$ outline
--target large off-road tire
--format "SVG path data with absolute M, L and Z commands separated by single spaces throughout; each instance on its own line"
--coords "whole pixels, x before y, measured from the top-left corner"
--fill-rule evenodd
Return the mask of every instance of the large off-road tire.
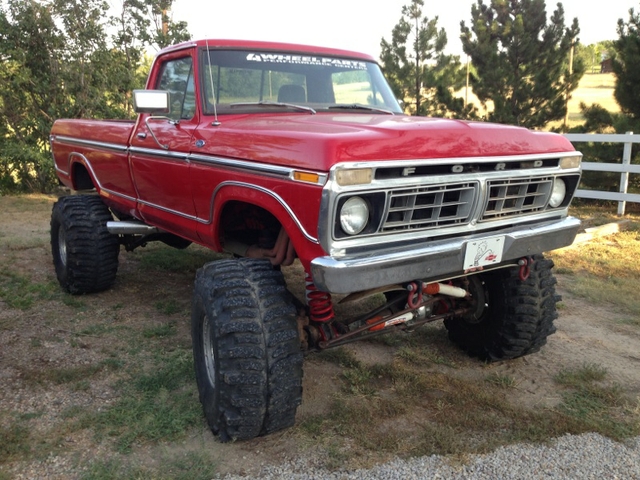
M 118 266 L 119 242 L 118 237 L 107 231 L 106 223 L 112 219 L 109 209 L 98 196 L 84 195 L 61 197 L 53 206 L 51 221 L 51 243 L 53 260 L 58 281 L 65 290 L 72 294 L 82 294 L 103 291 L 114 284 Z
M 556 280 L 552 273 L 553 262 L 537 254 L 530 268 L 530 276 L 522 282 L 519 277 L 519 269 L 515 268 L 498 270 L 471 277 L 471 291 L 478 304 L 475 314 L 449 319 L 444 322 L 451 340 L 473 356 L 490 361 L 514 358 L 536 352 L 545 344 L 548 336 L 555 332 L 554 321 L 557 317 L 556 304 L 561 298 L 555 294 Z
M 301 403 L 302 385 L 302 356 L 295 309 L 281 272 L 274 270 L 268 261 L 249 259 L 214 261 L 199 269 L 196 276 L 192 308 L 192 341 L 197 382 L 204 413 L 211 430 L 223 441 L 248 439 L 273 432 L 294 425 L 297 406 Z

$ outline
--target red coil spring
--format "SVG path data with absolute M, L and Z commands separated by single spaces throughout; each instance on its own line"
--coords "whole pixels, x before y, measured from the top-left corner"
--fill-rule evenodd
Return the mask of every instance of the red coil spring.
M 315 286 L 309 273 L 306 273 L 305 278 L 307 303 L 309 307 L 311 321 L 322 322 L 329 322 L 335 317 L 334 313 L 332 299 L 329 293 L 318 290 L 316 286 Z

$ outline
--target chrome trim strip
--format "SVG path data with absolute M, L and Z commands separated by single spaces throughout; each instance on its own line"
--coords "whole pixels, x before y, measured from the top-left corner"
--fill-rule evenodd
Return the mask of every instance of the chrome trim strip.
M 160 157 L 164 159 L 168 158 L 177 160 L 181 160 L 187 162 L 189 161 L 189 154 L 175 151 L 163 150 L 146 148 L 138 147 L 129 147 L 129 153 L 134 154 L 145 155 L 155 157 Z
M 76 156 L 81 158 L 86 166 L 90 170 L 92 177 L 96 181 L 99 191 L 104 191 L 111 195 L 126 199 L 135 203 L 137 200 L 136 198 L 105 188 L 100 182 L 89 160 L 82 154 L 74 152 L 69 155 L 69 163 L 71 163 L 71 158 Z
M 227 181 L 219 184 L 214 191 L 212 197 L 210 209 L 210 218 L 207 224 L 213 223 L 213 210 L 215 202 L 215 198 L 220 189 L 227 186 L 233 186 L 253 189 L 259 191 L 272 197 L 285 209 L 297 226 L 307 240 L 315 244 L 319 244 L 319 240 L 309 234 L 306 230 L 289 205 L 278 195 L 270 190 L 260 186 L 243 182 L 233 181 Z
M 208 222 L 203 222 L 202 220 L 195 216 L 181 212 L 165 207 L 146 201 L 139 199 L 138 198 L 137 203 L 169 213 L 191 220 L 206 224 Z
M 290 168 L 256 163 L 240 160 L 227 159 L 219 157 L 197 154 L 189 154 L 188 159 L 194 162 L 203 164 L 220 166 L 252 171 L 253 172 L 265 173 L 290 178 L 293 174 L 294 169 Z
M 125 145 L 102 142 L 71 137 L 63 136 L 59 136 L 55 135 L 57 136 L 53 136 L 53 140 L 63 143 L 75 145 L 90 146 L 98 148 L 120 152 L 126 152 L 129 147 Z
M 438 241 L 429 242 L 427 246 L 404 247 L 384 250 L 369 250 L 358 255 L 337 259 L 330 256 L 318 257 L 311 262 L 311 270 L 314 283 L 319 289 L 333 293 L 350 293 L 393 284 L 400 284 L 418 279 L 431 282 L 464 275 L 462 269 L 467 242 L 500 235 L 505 235 L 505 246 L 502 265 L 515 265 L 515 260 L 542 251 L 548 251 L 570 245 L 573 241 L 580 226 L 580 221 L 572 217 L 561 220 L 534 226 L 521 226 L 502 230 Z
M 120 152 L 128 152 L 130 154 L 135 154 L 187 162 L 191 161 L 203 164 L 239 169 L 258 173 L 262 173 L 279 176 L 297 182 L 293 177 L 294 171 L 306 171 L 306 170 L 265 164 L 206 155 L 139 147 L 129 147 L 121 145 L 91 140 L 79 139 L 63 136 L 52 136 L 52 138 L 62 143 L 93 147 Z M 310 172 L 318 175 L 320 180 L 317 185 L 322 186 L 327 182 L 328 174 L 311 171 Z M 303 183 L 312 183 L 310 182 L 300 182 Z
M 54 161 L 54 167 L 57 172 L 59 172 L 65 176 L 69 177 L 70 173 L 70 172 L 65 171 L 58 167 L 58 166 Z
M 332 175 L 331 180 L 335 179 L 334 171 L 340 169 L 356 169 L 386 167 L 411 167 L 454 164 L 460 164 L 501 162 L 505 163 L 510 162 L 525 162 L 533 160 L 540 160 L 578 156 L 582 156 L 581 152 L 573 150 L 573 151 L 539 154 L 512 155 L 504 156 L 457 157 L 445 158 L 428 158 L 413 160 L 400 160 L 376 161 L 340 163 L 333 166 L 331 170 Z M 542 168 L 532 170 L 542 170 Z

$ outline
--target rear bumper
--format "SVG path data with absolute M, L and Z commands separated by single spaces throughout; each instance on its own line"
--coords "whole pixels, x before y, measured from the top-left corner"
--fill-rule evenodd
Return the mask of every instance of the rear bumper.
M 350 293 L 414 280 L 435 281 L 459 276 L 464 274 L 462 269 L 467 243 L 499 235 L 505 235 L 504 248 L 501 265 L 510 265 L 522 257 L 563 247 L 572 243 L 580 227 L 580 221 L 572 216 L 562 220 L 533 226 L 521 226 L 496 232 L 484 233 L 451 239 L 429 242 L 428 246 L 398 248 L 337 258 L 327 256 L 314 259 L 311 263 L 311 271 L 315 285 L 322 290 L 334 293 Z

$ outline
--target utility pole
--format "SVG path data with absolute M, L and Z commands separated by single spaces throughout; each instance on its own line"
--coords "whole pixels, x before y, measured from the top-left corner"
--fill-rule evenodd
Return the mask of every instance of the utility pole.
M 464 106 L 466 110 L 468 103 L 469 80 L 470 74 L 470 57 L 471 56 L 467 55 L 466 70 L 466 82 L 465 91 Z
M 565 94 L 565 106 L 566 110 L 563 124 L 563 128 L 566 133 L 567 127 L 569 112 L 568 108 L 569 96 L 568 90 Z M 571 76 L 573 73 L 573 62 L 574 54 L 575 40 L 572 39 L 569 60 L 569 75 Z

